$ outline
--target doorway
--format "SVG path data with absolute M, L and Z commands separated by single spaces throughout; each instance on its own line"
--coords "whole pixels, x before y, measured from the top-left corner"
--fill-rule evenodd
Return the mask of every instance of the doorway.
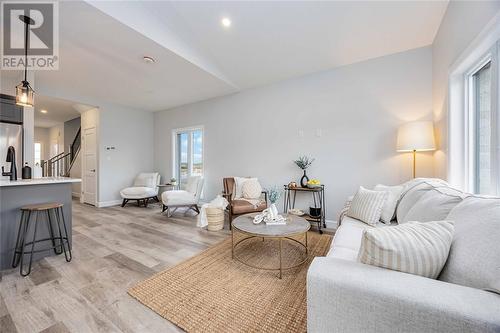
M 84 184 L 82 193 L 83 195 L 83 202 L 89 204 L 96 205 L 97 176 L 96 172 L 97 168 L 97 146 L 96 127 L 91 127 L 89 128 L 84 128 L 83 131 L 82 143 L 83 145 L 83 168 Z
M 99 199 L 98 194 L 99 159 L 98 152 L 98 114 L 99 110 L 97 108 L 93 108 L 82 112 L 81 123 L 82 169 L 82 193 L 80 201 L 87 204 L 98 206 Z

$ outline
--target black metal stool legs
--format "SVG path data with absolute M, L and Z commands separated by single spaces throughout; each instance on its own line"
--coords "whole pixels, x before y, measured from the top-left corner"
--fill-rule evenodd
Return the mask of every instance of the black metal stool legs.
M 26 232 L 23 241 L 23 245 L 21 250 L 20 267 L 20 274 L 24 277 L 30 274 L 32 265 L 32 262 L 34 250 L 34 246 L 36 242 L 36 238 L 38 222 L 38 218 L 39 214 L 37 210 L 35 217 L 34 228 L 34 230 L 32 242 L 26 243 L 25 241 L 27 237 L 27 234 L 29 230 L 29 223 L 30 223 L 29 219 L 26 228 Z M 26 273 L 23 273 L 23 266 L 25 250 L 25 247 L 31 244 L 31 251 L 29 251 L 30 255 L 28 270 Z
M 48 220 L 46 220 L 49 232 L 50 238 L 54 252 L 57 255 L 61 254 L 63 252 L 61 246 L 62 245 L 61 242 L 58 247 L 56 244 L 56 237 L 54 237 L 54 231 L 50 214 L 51 209 L 46 211 L 47 219 Z M 58 248 L 59 247 L 59 252 L 57 248 Z
M 60 240 L 64 253 L 66 261 L 69 262 L 72 260 L 72 255 L 70 246 L 69 241 L 66 224 L 65 223 L 64 213 L 62 209 L 63 208 L 57 208 L 56 211 L 57 224 L 59 232 Z M 65 235 L 63 237 L 61 226 L 60 227 L 61 221 L 60 216 L 62 216 L 62 223 Z M 65 245 L 69 248 L 67 252 L 66 249 Z M 69 251 L 69 255 L 68 257 L 68 253 Z
M 20 258 L 20 254 L 21 250 L 20 247 L 22 243 L 23 245 L 24 238 L 26 234 L 26 227 L 27 221 L 25 220 L 29 220 L 31 214 L 29 211 L 27 219 L 24 211 L 22 211 L 21 218 L 19 224 L 18 232 L 16 242 L 14 254 L 12 262 L 12 268 L 16 268 L 19 264 Z

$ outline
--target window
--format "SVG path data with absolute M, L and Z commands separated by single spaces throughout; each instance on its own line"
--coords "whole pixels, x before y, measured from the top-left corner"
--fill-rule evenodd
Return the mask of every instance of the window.
M 471 106 L 473 130 L 472 143 L 472 158 L 474 178 L 473 177 L 474 192 L 482 194 L 494 194 L 492 173 L 493 169 L 492 164 L 495 154 L 493 149 L 496 145 L 492 142 L 493 120 L 491 105 L 492 90 L 491 79 L 491 61 L 488 62 L 471 75 Z
M 174 153 L 174 176 L 178 181 L 182 189 L 190 176 L 203 176 L 203 128 L 199 127 L 194 128 L 174 130 L 174 137 L 175 146 Z
M 39 165 L 41 162 L 42 148 L 42 144 L 38 142 L 34 143 L 34 162 L 36 166 L 37 162 Z
M 448 95 L 443 106 L 447 106 L 448 114 L 442 114 L 443 118 L 448 120 L 447 129 L 443 128 L 443 138 L 447 139 L 437 157 L 439 162 L 447 161 L 446 179 L 450 184 L 467 192 L 500 196 L 500 48 L 500 18 L 495 18 L 489 26 L 475 39 L 471 43 L 449 68 L 448 87 Z
M 500 126 L 498 114 L 499 95 L 498 90 L 498 82 L 500 75 L 498 64 L 497 46 L 495 45 L 484 55 L 469 66 L 470 70 L 466 72 L 465 79 L 465 110 L 466 114 L 465 121 L 465 163 L 467 171 L 466 189 L 477 194 L 498 195 L 500 182 L 500 165 L 499 161 L 500 137 Z

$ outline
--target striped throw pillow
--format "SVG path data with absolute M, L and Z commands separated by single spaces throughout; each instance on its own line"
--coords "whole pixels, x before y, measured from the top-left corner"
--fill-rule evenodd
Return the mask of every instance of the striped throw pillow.
M 454 228 L 453 222 L 447 221 L 433 221 L 424 223 L 418 222 L 409 222 L 401 225 L 369 229 L 363 232 L 362 240 L 358 258 L 360 262 L 389 269 L 436 279 L 444 266 L 447 260 L 453 236 Z
M 382 212 L 388 193 L 384 191 L 376 191 L 368 190 L 361 186 L 360 186 L 351 203 L 351 205 L 346 215 L 359 220 L 373 226 L 375 226 L 380 219 Z

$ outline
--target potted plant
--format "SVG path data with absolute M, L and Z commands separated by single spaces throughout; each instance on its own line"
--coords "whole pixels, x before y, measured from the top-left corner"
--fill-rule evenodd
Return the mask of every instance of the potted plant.
M 299 167 L 299 168 L 303 170 L 303 175 L 300 181 L 301 187 L 305 188 L 306 186 L 307 188 L 307 183 L 309 179 L 306 173 L 306 169 L 311 166 L 311 165 L 315 159 L 307 156 L 302 156 L 293 162 Z
M 174 186 L 178 185 L 177 184 L 177 181 L 175 177 L 172 177 L 170 180 L 170 184 Z

